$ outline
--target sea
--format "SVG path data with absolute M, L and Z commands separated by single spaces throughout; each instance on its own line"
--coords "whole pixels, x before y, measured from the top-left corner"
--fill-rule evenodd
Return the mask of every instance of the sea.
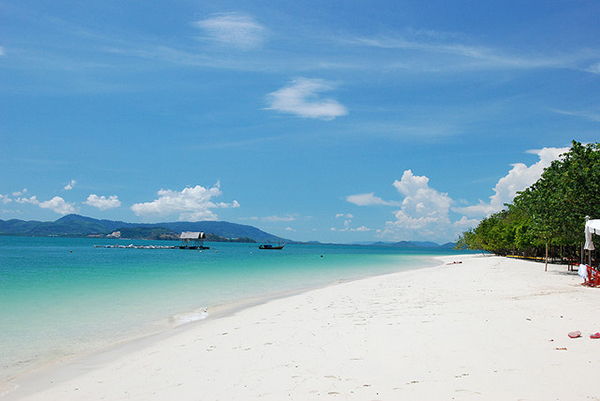
M 435 265 L 433 256 L 454 253 L 450 250 L 413 249 L 367 246 L 304 244 L 288 244 L 281 250 L 259 250 L 258 244 L 228 243 L 204 243 L 211 249 L 195 250 L 151 248 L 168 245 L 178 246 L 179 242 L 77 238 L 0 236 L 0 383 L 55 361 L 97 351 L 115 344 L 210 319 L 212 311 L 231 305 L 242 305 L 346 281 Z

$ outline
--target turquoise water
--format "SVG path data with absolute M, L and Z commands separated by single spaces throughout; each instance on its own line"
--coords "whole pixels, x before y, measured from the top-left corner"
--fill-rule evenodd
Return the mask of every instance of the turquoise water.
M 256 245 L 244 244 L 208 243 L 210 250 L 97 248 L 93 245 L 135 244 L 179 245 L 175 242 L 54 238 L 0 237 L 0 381 L 60 357 L 92 351 L 125 340 L 206 318 L 212 307 L 281 295 L 291 292 L 364 277 L 433 265 L 429 253 L 388 248 L 323 245 L 286 245 L 282 251 L 273 250 L 261 251 Z

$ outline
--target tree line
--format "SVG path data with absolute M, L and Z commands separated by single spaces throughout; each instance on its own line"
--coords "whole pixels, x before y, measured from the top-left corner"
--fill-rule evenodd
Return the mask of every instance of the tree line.
M 545 169 L 540 179 L 525 190 L 517 193 L 511 204 L 505 204 L 505 209 L 489 216 L 481 221 L 478 226 L 463 233 L 456 244 L 458 249 L 484 250 L 499 255 L 507 255 L 512 254 L 527 257 L 546 257 L 579 259 L 581 256 L 586 216 L 595 219 L 600 219 L 600 144 L 596 143 L 583 145 L 573 140 L 571 149 Z

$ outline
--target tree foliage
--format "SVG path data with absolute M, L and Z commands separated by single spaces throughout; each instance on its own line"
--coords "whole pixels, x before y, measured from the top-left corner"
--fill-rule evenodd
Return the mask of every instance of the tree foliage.
M 517 194 L 512 203 L 507 205 L 505 210 L 491 215 L 481 221 L 477 227 L 462 234 L 457 243 L 457 247 L 464 249 L 480 249 L 499 254 L 518 254 L 526 256 L 541 256 L 545 251 L 546 244 L 552 246 L 554 250 L 560 249 L 564 253 L 575 254 L 584 240 L 585 217 L 600 218 L 600 143 L 586 145 L 573 141 L 571 149 L 545 169 L 540 179 L 528 188 Z

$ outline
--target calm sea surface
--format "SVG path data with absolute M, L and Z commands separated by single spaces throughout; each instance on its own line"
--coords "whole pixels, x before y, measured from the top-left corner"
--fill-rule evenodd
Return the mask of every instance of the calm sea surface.
M 178 242 L 56 238 L 0 237 L 0 382 L 15 375 L 57 358 L 96 350 L 114 343 L 206 318 L 212 307 L 281 295 L 294 291 L 318 287 L 336 282 L 435 265 L 430 257 L 443 253 L 403 250 L 394 248 L 329 245 L 286 245 L 283 250 L 259 250 L 257 244 L 206 243 L 211 249 L 205 250 L 101 248 L 93 245 L 178 245 Z

